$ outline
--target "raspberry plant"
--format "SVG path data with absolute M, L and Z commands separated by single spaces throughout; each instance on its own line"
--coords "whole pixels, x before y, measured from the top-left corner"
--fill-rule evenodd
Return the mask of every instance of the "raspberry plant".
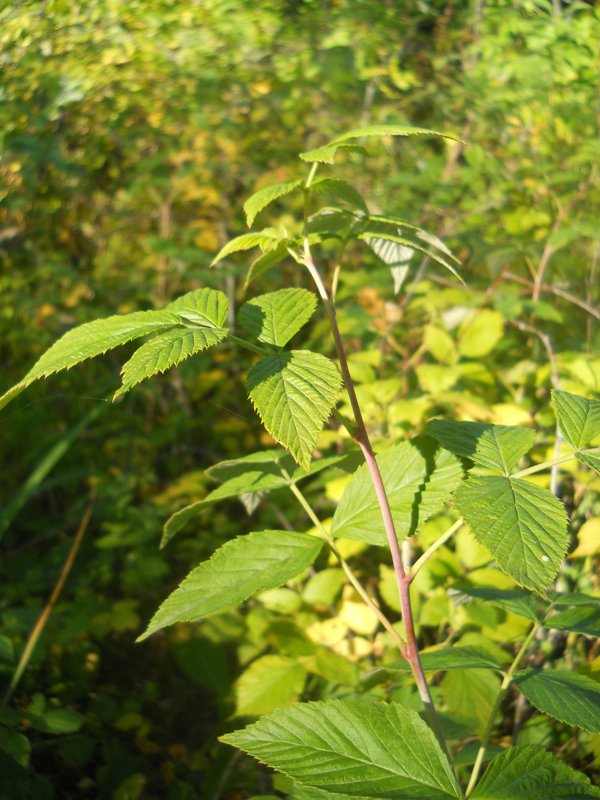
M 215 257 L 214 266 L 236 253 L 260 250 L 248 269 L 246 287 L 261 274 L 292 258 L 317 289 L 287 288 L 254 297 L 240 308 L 235 332 L 228 327 L 228 299 L 224 293 L 207 287 L 189 292 L 161 309 L 109 317 L 79 326 L 60 338 L 19 382 L 0 398 L 0 408 L 31 384 L 133 340 L 146 339 L 122 368 L 122 384 L 115 397 L 206 349 L 228 341 L 253 354 L 246 381 L 248 395 L 266 430 L 283 449 L 269 449 L 217 464 L 208 471 L 221 484 L 206 497 L 174 514 L 164 526 L 163 546 L 204 507 L 230 497 L 253 497 L 286 486 L 314 524 L 311 531 L 261 530 L 231 539 L 195 569 L 158 609 L 140 640 L 178 622 L 194 622 L 248 600 L 257 592 L 281 587 L 315 564 L 324 549 L 337 559 L 351 585 L 398 647 L 400 660 L 383 668 L 386 675 L 411 672 L 421 700 L 421 709 L 359 695 L 284 706 L 222 739 L 292 779 L 296 800 L 399 798 L 499 800 L 600 797 L 587 778 L 541 746 L 529 744 L 490 749 L 501 705 L 510 689 L 518 691 L 537 711 L 588 732 L 600 733 L 600 686 L 580 670 L 545 669 L 531 658 L 539 632 L 549 628 L 587 636 L 598 635 L 599 600 L 591 595 L 555 591 L 554 584 L 570 544 L 567 516 L 561 500 L 530 477 L 572 458 L 600 473 L 600 403 L 563 391 L 553 391 L 554 413 L 567 450 L 552 460 L 524 465 L 535 443 L 535 432 L 529 428 L 440 419 L 430 420 L 426 433 L 405 441 L 390 441 L 376 453 L 367 430 L 336 315 L 336 290 L 345 267 L 344 252 L 351 242 L 361 241 L 401 280 L 407 253 L 418 252 L 458 277 L 455 257 L 439 238 L 400 218 L 372 213 L 355 186 L 337 177 L 317 177 L 317 173 L 334 165 L 339 152 L 362 153 L 358 139 L 386 136 L 444 136 L 433 131 L 397 126 L 379 126 L 352 130 L 322 147 L 299 155 L 308 169 L 307 178 L 264 187 L 244 204 L 248 226 L 276 199 L 302 194 L 303 212 L 297 235 L 278 228 L 265 228 L 233 238 Z M 416 635 L 410 585 L 421 568 L 465 524 L 518 588 L 464 586 L 456 601 L 480 599 L 529 621 L 529 631 L 519 648 L 504 660 L 483 647 L 446 645 L 421 653 Z M 439 671 L 484 669 L 500 675 L 502 680 L 466 779 L 432 697 L 430 676 Z M 391 620 L 337 547 L 341 538 L 390 550 L 403 624 Z M 328 527 L 318 517 L 300 487 L 305 480 L 334 465 L 352 474 Z M 460 517 L 411 564 L 401 546 L 431 517 L 451 503 Z M 337 358 L 287 346 L 317 312 L 318 301 L 329 325 Z M 349 432 L 347 451 L 313 459 L 317 438 L 331 416 Z M 313 255 L 317 245 L 337 246 L 337 261 L 328 276 Z

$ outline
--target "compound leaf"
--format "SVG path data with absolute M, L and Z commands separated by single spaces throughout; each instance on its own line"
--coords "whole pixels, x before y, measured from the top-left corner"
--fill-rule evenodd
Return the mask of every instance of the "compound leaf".
M 272 202 L 279 198 L 291 193 L 302 185 L 302 180 L 275 184 L 263 187 L 248 198 L 243 206 L 248 227 L 252 225 L 257 215 Z
M 315 442 L 332 410 L 341 388 L 341 377 L 335 365 L 327 357 L 308 351 L 292 351 L 269 355 L 255 364 L 250 371 L 247 381 L 249 396 L 264 425 L 273 438 L 287 448 L 298 464 L 305 469 L 309 467 Z
M 585 775 L 574 770 L 550 753 L 535 745 L 511 747 L 493 759 L 472 795 L 473 800 L 557 800 L 562 797 L 568 800 L 589 800 L 600 797 L 600 791 L 593 788 Z
M 343 201 L 353 208 L 357 208 L 368 214 L 368 208 L 362 196 L 354 186 L 346 181 L 334 178 L 323 178 L 313 182 L 310 188 L 316 193 L 334 197 Z
M 577 726 L 593 733 L 600 733 L 600 684 L 586 675 L 560 670 L 525 669 L 516 673 L 513 679 L 515 684 L 530 702 L 540 711 L 565 723 Z
M 315 561 L 323 545 L 322 540 L 307 534 L 287 531 L 268 530 L 244 535 L 228 542 L 216 551 L 212 557 L 195 568 L 157 610 L 147 629 L 138 641 L 143 640 L 161 628 L 180 622 L 192 622 L 230 607 L 245 600 L 257 591 L 278 587 L 290 580 Z
M 458 797 L 459 791 L 449 765 L 432 732 L 415 711 L 394 704 L 351 700 L 302 703 L 279 710 L 242 730 L 221 737 L 222 741 L 240 748 L 266 764 L 308 786 L 341 793 L 354 798 L 384 798 L 388 800 L 441 800 Z
M 435 443 L 427 437 L 420 437 L 409 442 L 403 442 L 388 449 L 377 455 L 377 460 L 389 501 L 399 540 L 403 539 L 415 532 L 420 524 L 441 508 L 462 479 L 462 469 L 458 460 L 450 453 L 440 449 L 436 451 Z M 344 492 L 335 512 L 331 530 L 334 536 L 358 540 L 370 544 L 386 546 L 387 539 L 378 501 L 367 466 L 362 464 L 357 470 Z
M 174 312 L 165 310 L 135 312 L 124 315 L 116 315 L 86 323 L 67 332 L 46 351 L 22 380 L 0 397 L 0 409 L 18 394 L 34 382 L 40 379 L 70 368 L 86 360 L 97 356 L 137 338 L 166 330 L 180 324 L 181 320 Z
M 297 288 L 288 288 L 255 297 L 241 307 L 238 317 L 240 323 L 254 336 L 262 342 L 282 347 L 307 323 L 314 313 L 317 303 L 315 294 L 305 289 Z
M 548 491 L 522 479 L 498 476 L 470 477 L 458 490 L 453 500 L 478 541 L 488 548 L 501 568 L 518 583 L 535 591 L 543 591 L 555 577 L 568 548 L 567 517 L 562 503 Z

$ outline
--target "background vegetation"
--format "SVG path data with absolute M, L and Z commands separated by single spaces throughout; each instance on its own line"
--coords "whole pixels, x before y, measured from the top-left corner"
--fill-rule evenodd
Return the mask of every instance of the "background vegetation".
M 591 3 L 499 0 L 484 4 L 394 1 L 98 0 L 78 4 L 58 1 L 6 3 L 0 13 L 0 251 L 2 391 L 18 380 L 43 350 L 70 326 L 111 313 L 158 307 L 185 291 L 205 285 L 226 290 L 232 307 L 243 303 L 244 254 L 209 272 L 208 265 L 225 240 L 245 230 L 241 203 L 261 185 L 297 177 L 297 154 L 359 124 L 405 122 L 449 132 L 471 144 L 390 140 L 343 166 L 377 211 L 397 213 L 441 235 L 461 258 L 464 288 L 414 254 L 392 282 L 387 268 L 364 251 L 349 254 L 355 267 L 339 286 L 340 318 L 368 422 L 379 442 L 417 433 L 433 415 L 536 427 L 551 436 L 555 422 L 548 403 L 552 386 L 593 398 L 600 392 L 599 319 L 600 13 Z M 387 639 L 357 607 L 338 570 L 259 597 L 248 611 L 220 614 L 198 626 L 180 626 L 133 644 L 158 604 L 190 569 L 231 536 L 260 527 L 307 527 L 308 522 L 284 491 L 274 491 L 250 514 L 237 499 L 214 506 L 160 552 L 162 524 L 174 510 L 204 495 L 213 485 L 204 470 L 213 463 L 270 445 L 241 389 L 246 363 L 218 349 L 136 389 L 113 408 L 106 399 L 116 387 L 121 356 L 109 356 L 29 391 L 2 413 L 3 471 L 0 518 L 0 671 L 7 687 L 24 646 L 56 583 L 79 528 L 84 537 L 73 569 L 19 686 L 0 716 L 0 772 L 9 777 L 0 798 L 238 798 L 273 790 L 268 773 L 215 740 L 217 735 L 278 702 L 364 691 L 411 700 L 410 678 L 390 688 L 364 681 L 367 671 L 387 658 Z M 416 588 L 421 641 L 473 642 L 483 633 L 500 646 L 523 637 L 523 619 L 482 603 L 454 607 L 446 590 L 462 578 L 490 582 L 489 558 L 464 531 L 424 569 Z M 570 462 L 553 480 L 561 483 L 574 530 L 573 553 L 558 579 L 565 587 L 598 594 L 599 478 Z M 503 735 L 566 753 L 570 764 L 596 778 L 600 769 L 600 739 L 511 706 Z M 488 673 L 444 679 L 435 688 L 465 739 L 489 713 Z M 347 553 L 392 613 L 398 611 L 387 565 L 375 566 L 356 549 Z M 327 471 L 313 480 L 308 491 L 326 489 L 318 512 L 330 516 L 345 479 Z M 291 262 L 259 278 L 256 288 L 266 290 L 304 281 Z M 597 642 L 569 635 L 587 673 L 600 679 Z M 539 643 L 539 662 L 563 660 L 567 635 L 556 632 Z M 327 649 L 326 665 L 289 677 L 293 657 L 314 655 L 315 642 Z M 315 349 L 332 350 L 325 325 L 317 321 L 310 334 Z M 342 434 L 330 429 L 319 441 L 322 451 L 339 446 Z M 292 226 L 288 205 L 276 205 L 276 224 Z M 428 524 L 432 539 L 449 521 L 442 517 Z M 464 703 L 466 690 L 477 693 L 478 703 Z

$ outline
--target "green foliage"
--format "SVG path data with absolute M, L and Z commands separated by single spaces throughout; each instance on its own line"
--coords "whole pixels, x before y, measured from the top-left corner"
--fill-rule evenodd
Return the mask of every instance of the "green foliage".
M 341 389 L 341 376 L 333 363 L 322 354 L 301 350 L 267 355 L 254 365 L 248 374 L 247 385 L 249 396 L 265 427 L 274 439 L 286 447 L 300 466 L 308 470 L 317 438 L 325 422 L 329 417 Z
M 260 341 L 280 347 L 284 347 L 288 342 L 310 319 L 314 314 L 317 304 L 316 297 L 313 293 L 303 289 L 284 289 L 259 296 L 254 298 L 241 307 L 238 318 L 245 329 Z
M 574 449 L 579 460 L 600 472 L 600 453 L 582 453 L 582 449 L 597 445 L 600 440 L 600 401 L 590 400 L 562 391 L 553 391 L 553 401 L 561 431 L 568 444 Z
M 499 755 L 492 761 L 473 795 L 474 800 L 542 800 L 550 797 L 557 798 L 564 797 L 569 798 L 580 797 L 589 799 L 600 796 L 600 792 L 592 787 L 585 776 L 571 769 L 552 755 L 535 746 L 521 746 L 513 748 Z
M 331 701 L 296 705 L 289 709 L 282 709 L 241 731 L 221 737 L 223 741 L 245 750 L 265 763 L 307 785 L 345 794 L 350 797 L 395 799 L 425 797 L 439 799 L 458 796 L 456 784 L 446 760 L 430 730 L 415 712 L 395 704 L 385 704 L 374 702 Z
M 470 477 L 459 489 L 455 496 L 455 503 L 478 540 L 488 548 L 501 568 L 519 584 L 528 588 L 542 592 L 556 576 L 568 546 L 568 535 L 566 514 L 562 505 L 550 492 L 525 480 L 512 477 L 488 476 L 482 477 Z
M 520 690 L 535 707 L 539 710 L 568 724 L 575 725 L 591 732 L 600 732 L 600 687 L 597 682 L 586 676 L 571 672 L 555 670 L 526 669 L 515 674 L 514 681 Z
M 414 533 L 430 516 L 441 509 L 462 478 L 462 470 L 457 460 L 448 452 L 436 449 L 431 440 L 423 439 L 398 444 L 382 452 L 377 459 L 396 525 L 398 536 L 403 539 Z M 370 544 L 385 546 L 386 537 L 376 494 L 367 468 L 364 464 L 355 473 L 338 504 L 333 518 L 332 532 L 335 536 L 358 540 Z
M 221 547 L 210 560 L 195 568 L 159 608 L 140 639 L 144 639 L 163 627 L 183 621 L 194 621 L 228 608 L 246 599 L 259 590 L 279 586 L 297 575 L 314 561 L 322 548 L 322 542 L 305 534 L 283 531 L 273 531 L 265 530 L 234 539 Z

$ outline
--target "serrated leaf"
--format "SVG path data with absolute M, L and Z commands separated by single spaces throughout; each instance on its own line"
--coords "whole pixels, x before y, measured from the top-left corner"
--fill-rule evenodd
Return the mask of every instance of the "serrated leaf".
M 461 141 L 452 136 L 435 130 L 410 126 L 385 124 L 386 125 L 374 125 L 356 128 L 349 131 L 337 137 L 328 144 L 334 146 L 352 139 L 367 137 L 404 136 L 435 136 L 456 141 Z
M 492 658 L 484 649 L 468 646 L 448 646 L 437 650 L 420 654 L 422 666 L 425 671 L 442 671 L 458 669 L 490 669 L 498 671 L 502 671 L 502 666 Z M 403 661 L 398 663 L 386 664 L 384 670 L 410 672 L 411 668 L 407 661 Z
M 596 607 L 576 607 L 570 608 L 548 617 L 545 621 L 544 625 L 548 628 L 572 632 L 596 638 L 600 636 L 600 608 Z
M 493 759 L 476 788 L 472 796 L 473 800 L 557 800 L 562 797 L 568 800 L 589 800 L 600 797 L 600 791 L 593 788 L 585 775 L 574 770 L 553 755 L 534 745 L 511 747 Z
M 398 536 L 402 540 L 416 531 L 419 525 L 442 507 L 462 478 L 462 469 L 458 460 L 445 450 L 436 450 L 434 442 L 426 437 L 420 437 L 409 442 L 403 442 L 388 449 L 377 455 L 377 460 L 389 501 Z M 376 494 L 366 465 L 362 465 L 356 472 L 344 492 L 335 512 L 331 529 L 334 536 L 357 540 L 370 544 L 386 546 L 387 539 Z
M 248 227 L 252 225 L 257 215 L 272 202 L 292 192 L 303 184 L 302 180 L 296 180 L 296 181 L 274 184 L 262 188 L 249 197 L 244 204 L 244 210 Z
M 257 591 L 281 586 L 314 562 L 324 544 L 321 539 L 305 534 L 287 531 L 268 530 L 245 535 L 228 542 L 216 551 L 212 558 L 196 567 L 158 609 L 145 632 L 137 641 L 141 641 L 160 629 L 178 622 L 192 622 L 230 607 L 245 600 Z
M 263 253 L 251 263 L 245 280 L 244 289 L 246 289 L 252 280 L 256 279 L 266 271 L 271 268 L 278 265 L 288 257 L 289 253 L 286 247 L 282 245 L 278 246 Z
M 326 357 L 316 353 L 298 350 L 270 355 L 257 362 L 250 371 L 247 381 L 249 396 L 264 425 L 273 438 L 289 450 L 294 459 L 306 470 L 309 466 L 316 440 L 332 410 L 341 389 L 341 377 L 335 365 Z
M 358 452 L 353 451 L 343 454 L 322 458 L 311 464 L 308 470 L 298 467 L 290 456 L 282 451 L 268 450 L 221 462 L 207 469 L 205 474 L 222 482 L 222 485 L 210 492 L 206 497 L 187 506 L 174 513 L 165 524 L 160 546 L 164 547 L 186 524 L 204 509 L 217 502 L 243 495 L 255 496 L 287 485 L 287 481 L 280 473 L 284 468 L 291 476 L 294 481 L 298 482 L 325 469 L 336 467 L 347 472 L 356 468 L 357 462 L 362 459 Z
M 239 321 L 247 331 L 260 341 L 280 347 L 284 346 L 310 319 L 314 313 L 317 303 L 315 294 L 305 289 L 297 288 L 288 288 L 258 296 L 249 301 L 241 307 L 238 316 Z
M 522 456 L 526 454 L 534 445 L 535 435 L 533 430 L 518 426 L 506 426 L 464 421 L 442 420 L 434 419 L 427 424 L 427 432 L 437 440 L 441 446 L 457 455 L 468 458 L 478 465 L 496 471 L 508 476 Z
M 218 253 L 212 261 L 210 265 L 212 267 L 228 256 L 238 252 L 250 250 L 258 247 L 264 251 L 275 246 L 281 239 L 273 228 L 268 228 L 261 231 L 243 234 L 229 241 Z
M 235 716 L 257 716 L 270 713 L 276 709 L 290 704 L 297 701 L 303 689 L 307 674 L 306 670 L 296 659 L 280 655 L 268 655 L 254 661 L 240 676 L 235 686 L 236 705 Z
M 449 135 L 432 130 L 408 126 L 394 125 L 376 125 L 354 129 L 336 138 L 324 146 L 308 151 L 299 154 L 301 159 L 309 163 L 313 162 L 333 164 L 338 149 L 344 149 L 353 150 L 358 148 L 349 144 L 352 140 L 364 137 L 407 136 L 436 136 L 457 141 L 461 141 Z
M 582 453 L 583 449 L 597 446 L 600 442 L 600 401 L 587 399 L 564 391 L 553 390 L 552 395 L 553 402 L 559 426 L 565 440 L 573 449 L 578 460 L 600 473 L 600 451 L 596 453 Z
M 222 341 L 228 334 L 228 330 L 221 328 L 205 328 L 194 330 L 178 327 L 154 338 L 140 347 L 123 367 L 121 372 L 123 385 L 114 395 L 115 399 L 128 391 L 135 385 L 152 376 L 163 372 L 190 357 Z
M 470 477 L 458 490 L 454 498 L 454 502 L 478 541 L 489 549 L 499 566 L 519 584 L 535 591 L 543 591 L 555 577 L 568 548 L 567 518 L 565 510 L 561 502 L 548 491 L 522 479 L 496 476 Z
M 514 674 L 513 681 L 529 701 L 533 705 L 540 711 L 565 723 L 577 726 L 593 733 L 600 733 L 600 684 L 586 675 L 560 670 L 524 669 Z
M 170 328 L 180 323 L 180 318 L 169 310 L 136 312 L 125 315 L 116 315 L 86 323 L 67 332 L 46 351 L 22 380 L 0 397 L 0 408 L 2 408 L 23 390 L 36 381 L 61 371 L 67 370 L 84 361 L 95 357 L 135 339 Z
M 186 321 L 204 328 L 219 329 L 224 327 L 227 321 L 228 299 L 224 292 L 205 287 L 182 295 L 167 305 L 165 310 L 174 312 L 181 320 Z
M 261 761 L 306 785 L 354 797 L 383 798 L 387 800 L 415 800 L 419 799 L 436 800 L 459 797 L 459 791 L 449 765 L 433 734 L 416 712 L 395 704 L 350 700 L 298 704 L 278 711 L 243 730 L 221 737 L 222 741 L 242 749 Z
M 476 587 L 456 585 L 449 590 L 449 595 L 457 605 L 468 599 L 475 599 L 490 603 L 509 612 L 536 622 L 538 618 L 538 612 L 542 607 L 539 599 L 528 591 L 521 589 L 510 589 L 504 590 L 485 587 Z
M 310 187 L 311 191 L 340 199 L 352 207 L 359 209 L 368 214 L 368 208 L 363 198 L 356 188 L 351 184 L 344 180 L 333 178 L 323 178 L 313 182 Z

